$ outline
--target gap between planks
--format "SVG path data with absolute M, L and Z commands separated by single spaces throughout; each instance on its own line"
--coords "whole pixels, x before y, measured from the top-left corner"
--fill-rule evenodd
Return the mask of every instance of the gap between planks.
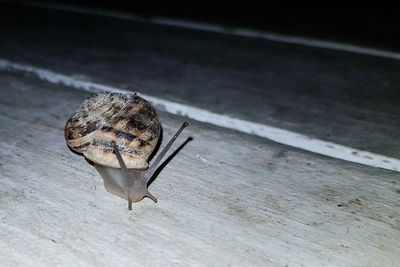
M 151 102 L 159 110 L 176 115 L 187 117 L 191 119 L 238 131 L 268 139 L 276 142 L 282 144 L 327 156 L 347 161 L 394 171 L 400 172 L 400 160 L 371 152 L 356 149 L 331 142 L 309 137 L 305 135 L 283 129 L 249 121 L 211 112 L 206 110 L 191 106 L 166 100 L 156 97 L 139 93 L 143 97 Z M 94 93 L 114 92 L 117 93 L 133 93 L 129 91 L 102 84 L 80 80 L 58 73 L 45 69 L 17 63 L 0 58 L 0 70 L 6 72 L 27 74 L 44 81 Z

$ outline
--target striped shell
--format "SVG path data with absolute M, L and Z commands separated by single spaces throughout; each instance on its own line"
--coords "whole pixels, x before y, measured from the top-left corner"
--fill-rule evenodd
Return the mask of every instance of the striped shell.
M 161 129 L 161 125 L 157 117 L 155 109 L 144 99 L 136 95 L 132 95 L 112 93 L 93 95 L 85 100 L 76 112 L 71 117 L 68 121 L 65 127 L 65 138 L 69 147 L 76 152 L 82 153 L 87 159 L 103 166 L 115 168 L 121 168 L 114 152 L 112 141 L 116 143 L 119 148 L 120 153 L 128 169 L 148 169 L 148 164 L 147 160 L 156 146 L 159 139 Z

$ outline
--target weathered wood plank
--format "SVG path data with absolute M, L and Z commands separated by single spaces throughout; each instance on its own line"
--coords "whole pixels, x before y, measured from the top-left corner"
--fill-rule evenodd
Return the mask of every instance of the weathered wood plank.
M 296 150 L 254 137 L 203 124 L 192 122 L 174 147 L 190 136 L 194 138 L 168 164 L 149 189 L 160 200 L 156 205 L 147 199 L 134 205 L 133 211 L 128 211 L 125 201 L 106 192 L 95 169 L 80 156 L 69 151 L 65 144 L 63 130 L 66 120 L 88 94 L 29 79 L 1 74 L 0 79 L 0 249 L 0 262 L 6 265 L 108 265 L 132 266 L 155 265 L 232 265 L 236 266 L 263 265 L 286 265 L 393 266 L 400 265 L 400 174 L 335 160 Z M 168 139 L 180 125 L 181 118 L 160 113 L 164 128 L 164 141 Z

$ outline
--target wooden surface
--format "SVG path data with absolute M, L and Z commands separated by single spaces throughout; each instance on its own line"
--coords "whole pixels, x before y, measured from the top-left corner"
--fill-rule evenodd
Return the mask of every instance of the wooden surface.
M 132 211 L 128 211 L 127 202 L 106 192 L 95 169 L 80 156 L 71 152 L 65 144 L 63 129 L 66 121 L 88 94 L 83 92 L 18 76 L 0 73 L 0 265 L 11 266 L 205 266 L 400 266 L 400 174 L 344 162 L 293 149 L 251 136 L 192 121 L 173 147 L 176 148 L 189 137 L 193 137 L 167 165 L 149 188 L 159 201 L 156 205 L 149 198 L 135 204 Z M 164 129 L 164 144 L 181 124 L 182 118 L 159 113 Z

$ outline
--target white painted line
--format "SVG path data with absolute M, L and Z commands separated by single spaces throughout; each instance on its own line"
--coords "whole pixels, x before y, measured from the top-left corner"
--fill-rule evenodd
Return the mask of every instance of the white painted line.
M 353 45 L 321 40 L 290 35 L 285 35 L 273 32 L 256 30 L 245 28 L 241 28 L 225 27 L 213 24 L 180 20 L 168 18 L 155 17 L 151 22 L 166 25 L 213 32 L 248 37 L 265 39 L 271 41 L 301 45 L 341 51 L 374 56 L 400 60 L 400 53 L 377 49 Z
M 286 145 L 327 156 L 343 160 L 380 168 L 396 171 L 400 171 L 400 160 L 377 154 L 366 151 L 362 151 L 334 143 L 313 138 L 300 134 L 286 130 L 262 124 L 235 118 L 215 113 L 202 109 L 182 104 L 143 94 L 139 94 L 151 102 L 159 110 L 173 114 L 184 116 L 197 121 L 208 123 L 221 127 L 231 129 L 265 138 Z M 15 63 L 4 59 L 0 59 L 0 70 L 10 72 L 32 75 L 41 80 L 56 84 L 59 84 L 93 93 L 113 92 L 124 93 L 133 93 L 128 91 L 96 83 L 78 80 L 71 77 L 44 69 Z
M 37 1 L 20 1 L 17 3 L 22 5 L 41 8 L 55 10 L 71 12 L 76 13 L 93 15 L 102 16 L 120 19 L 137 21 L 151 23 L 151 19 L 136 14 L 113 11 L 108 10 L 104 9 L 94 8 L 90 8 L 78 6 L 67 4 L 56 3 Z
M 255 38 L 259 38 L 271 41 L 321 48 L 373 56 L 400 60 L 400 53 L 379 49 L 359 46 L 350 44 L 340 43 L 332 41 L 322 40 L 297 36 L 281 34 L 267 31 L 263 31 L 244 28 L 240 28 L 228 27 L 215 24 L 176 19 L 172 18 L 156 16 L 150 17 L 144 17 L 136 14 L 113 11 L 103 9 L 89 8 L 71 5 L 52 3 L 37 1 L 19 1 L 18 3 L 28 6 L 58 10 L 84 14 L 97 15 L 121 19 L 138 21 L 163 25 L 180 27 L 185 28 L 204 31 L 248 37 Z

